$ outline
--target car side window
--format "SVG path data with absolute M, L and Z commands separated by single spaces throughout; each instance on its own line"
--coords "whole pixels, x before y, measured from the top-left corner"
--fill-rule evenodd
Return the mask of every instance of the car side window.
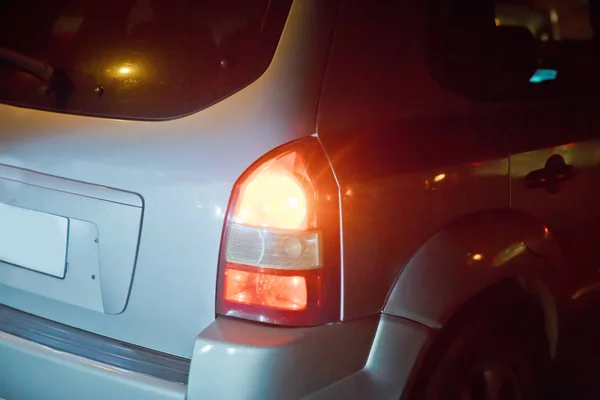
M 508 25 L 527 27 L 535 38 L 541 42 L 554 43 L 564 41 L 579 41 L 590 42 L 594 37 L 594 32 L 591 9 L 595 3 L 588 0 L 495 0 L 495 26 Z
M 583 86 L 586 82 L 597 81 L 598 77 L 594 72 L 598 64 L 596 41 L 594 39 L 594 26 L 598 29 L 599 19 L 597 1 L 583 0 L 517 0 L 497 0 L 495 4 L 495 26 L 519 26 L 527 28 L 537 41 L 539 67 L 530 79 L 530 83 L 540 83 L 546 81 L 556 80 L 563 83 L 558 89 L 568 90 L 568 86 Z
M 434 43 L 438 43 L 433 52 L 442 54 L 432 59 L 436 62 L 453 57 L 450 52 L 467 54 L 466 58 L 485 58 L 485 62 L 463 62 L 465 56 L 461 54 L 455 58 L 460 60 L 457 65 L 447 64 L 437 68 L 443 72 L 433 76 L 445 87 L 451 90 L 456 88 L 461 89 L 460 80 L 472 76 L 473 87 L 484 86 L 495 94 L 501 94 L 500 100 L 541 100 L 598 95 L 600 88 L 600 76 L 597 72 L 600 66 L 600 0 L 438 0 L 440 27 L 433 30 Z M 452 67 L 465 73 L 452 75 L 444 72 Z M 447 37 L 452 37 L 449 47 Z M 470 93 L 467 89 L 460 94 Z

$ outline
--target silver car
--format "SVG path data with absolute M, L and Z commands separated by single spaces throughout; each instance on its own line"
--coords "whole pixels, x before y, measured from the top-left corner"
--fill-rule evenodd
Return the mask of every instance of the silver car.
M 35 0 L 0 3 L 0 399 L 141 399 L 533 399 L 542 394 L 546 374 L 559 360 L 569 338 L 567 322 L 584 312 L 598 295 L 600 160 L 600 115 L 588 99 L 598 93 L 597 62 L 569 56 L 576 50 L 557 41 L 549 59 L 538 55 L 535 40 L 526 28 L 495 26 L 492 1 L 244 0 Z

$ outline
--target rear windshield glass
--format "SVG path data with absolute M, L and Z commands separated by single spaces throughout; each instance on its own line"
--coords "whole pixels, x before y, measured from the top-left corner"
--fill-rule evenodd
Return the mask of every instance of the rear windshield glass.
M 63 112 L 119 118 L 144 119 L 168 119 L 192 113 L 208 106 L 248 85 L 265 71 L 272 58 L 290 8 L 291 0 L 22 0 L 0 2 L 0 102 L 27 107 Z

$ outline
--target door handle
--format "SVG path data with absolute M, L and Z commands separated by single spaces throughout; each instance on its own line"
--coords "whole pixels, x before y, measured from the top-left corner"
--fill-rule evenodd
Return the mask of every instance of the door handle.
M 546 162 L 544 168 L 533 171 L 526 175 L 525 180 L 528 189 L 546 188 L 550 194 L 556 194 L 560 192 L 563 182 L 573 177 L 573 166 L 567 164 L 562 156 L 554 153 Z

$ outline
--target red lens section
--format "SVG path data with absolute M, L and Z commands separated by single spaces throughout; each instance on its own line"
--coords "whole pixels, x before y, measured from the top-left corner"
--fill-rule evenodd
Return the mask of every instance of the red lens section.
M 228 265 L 225 270 L 224 289 L 224 300 L 234 303 L 267 307 L 280 310 L 302 310 L 306 309 L 308 300 L 306 280 L 303 276 L 285 276 L 273 274 L 236 269 Z

